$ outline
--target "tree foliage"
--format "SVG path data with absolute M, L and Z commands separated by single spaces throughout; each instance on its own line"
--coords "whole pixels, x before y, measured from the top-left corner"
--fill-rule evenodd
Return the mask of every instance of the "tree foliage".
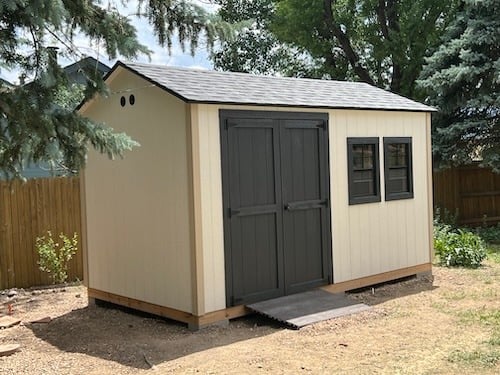
M 75 38 L 83 34 L 92 42 L 95 48 L 103 49 L 111 59 L 122 56 L 131 60 L 141 54 L 147 54 L 150 50 L 138 41 L 136 31 L 128 17 L 120 12 L 112 1 L 105 8 L 99 0 L 0 0 L 0 68 L 20 70 L 22 84 L 13 88 L 0 81 L 0 170 L 9 177 L 19 177 L 24 165 L 45 161 L 52 165 L 61 164 L 70 172 L 77 172 L 84 166 L 88 147 L 92 146 L 99 151 L 112 157 L 119 156 L 138 144 L 124 134 L 116 134 L 112 130 L 80 116 L 61 102 L 61 90 L 71 89 L 66 76 L 57 61 L 56 52 L 51 46 L 58 45 L 60 54 L 75 61 L 83 57 L 74 42 Z M 230 29 L 223 23 L 219 22 L 190 1 L 180 0 L 139 0 L 136 14 L 149 20 L 160 44 L 171 47 L 173 35 L 177 35 L 182 45 L 189 44 L 192 52 L 198 44 L 199 35 L 205 35 L 209 49 L 217 36 L 225 36 Z M 97 69 L 86 69 L 87 84 L 84 90 L 84 97 L 89 98 L 97 93 L 106 94 L 106 88 Z
M 500 6 L 500 0 L 464 0 L 456 18 L 447 29 L 442 44 L 428 60 L 422 74 L 421 86 L 429 95 L 429 102 L 438 108 L 439 112 L 433 119 L 433 128 L 434 134 L 433 145 L 434 159 L 438 166 L 447 166 L 451 164 L 466 164 L 476 159 L 481 159 L 483 165 L 492 167 L 500 173 Z
M 248 1 L 238 0 L 215 0 L 221 6 L 219 14 L 223 20 L 240 26 L 235 37 L 225 40 L 221 47 L 212 53 L 211 58 L 216 69 L 231 71 L 270 75 L 282 74 L 289 76 L 311 76 L 314 68 L 312 61 L 308 61 L 303 58 L 304 52 L 285 43 L 280 42 L 269 30 L 269 25 L 274 7 L 274 2 L 270 0 L 252 0 Z
M 283 48 L 290 52 L 287 59 L 292 62 L 292 66 L 307 67 L 306 71 L 311 75 L 337 79 L 361 80 L 413 98 L 418 98 L 422 95 L 417 91 L 415 82 L 421 71 L 426 53 L 437 46 L 441 35 L 450 18 L 454 14 L 456 0 L 296 0 L 276 0 L 272 1 L 258 0 L 226 0 L 218 2 L 222 5 L 221 14 L 229 13 L 238 14 L 242 17 L 253 15 L 243 5 L 264 3 L 267 9 L 265 13 L 258 13 L 260 18 L 255 21 L 253 34 L 272 42 L 255 49 L 255 43 L 224 44 L 222 50 L 215 54 L 215 65 L 223 69 L 244 71 L 257 65 L 262 58 Z M 290 74 L 280 59 L 268 59 L 276 71 L 286 74 Z M 249 40 L 248 33 L 242 33 Z
M 269 29 L 275 8 L 275 0 L 214 0 L 220 7 L 219 14 L 224 21 L 229 22 L 237 26 L 236 35 L 224 41 L 210 56 L 215 68 L 224 71 L 232 71 L 268 75 L 280 75 L 302 77 L 322 77 L 321 64 L 317 64 L 307 51 L 279 40 Z

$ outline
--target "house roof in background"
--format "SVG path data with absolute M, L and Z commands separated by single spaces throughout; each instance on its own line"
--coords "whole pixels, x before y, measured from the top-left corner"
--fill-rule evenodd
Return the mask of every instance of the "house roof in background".
M 90 56 L 88 56 L 78 61 L 66 66 L 63 68 L 67 73 L 71 73 L 76 72 L 83 67 L 97 67 L 101 72 L 106 73 L 111 69 L 110 67 L 103 63 Z
M 252 105 L 261 105 L 295 107 L 364 109 L 415 111 L 432 112 L 436 109 L 401 96 L 365 83 L 327 80 L 263 76 L 241 73 L 200 70 L 139 63 L 125 63 L 118 61 L 107 76 L 120 67 L 135 73 L 186 102 L 197 103 L 210 103 Z
M 82 59 L 63 68 L 67 75 L 70 80 L 79 83 L 86 83 L 86 78 L 82 71 L 85 69 L 92 69 L 96 68 L 100 73 L 102 77 L 112 69 L 110 67 L 92 57 L 89 56 Z

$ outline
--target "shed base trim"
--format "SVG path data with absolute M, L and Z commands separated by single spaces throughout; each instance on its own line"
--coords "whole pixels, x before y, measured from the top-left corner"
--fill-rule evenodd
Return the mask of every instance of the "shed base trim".
M 405 277 L 430 272 L 432 271 L 432 263 L 426 263 L 420 265 L 399 269 L 374 275 L 328 285 L 321 288 L 322 289 L 332 293 L 337 293 L 347 291 L 394 280 Z
M 88 296 L 90 300 L 95 299 L 101 300 L 171 319 L 187 324 L 190 329 L 199 329 L 220 322 L 247 315 L 253 311 L 242 305 L 223 309 L 197 316 L 187 312 L 118 295 L 91 288 L 88 288 Z M 331 293 L 337 293 L 360 288 L 409 276 L 425 273 L 432 271 L 432 263 L 426 263 L 419 265 L 405 268 L 370 276 L 333 284 L 320 288 Z
M 199 316 L 183 311 L 126 297 L 111 293 L 98 290 L 92 288 L 88 288 L 88 296 L 90 300 L 95 299 L 101 300 L 160 316 L 182 322 L 187 324 L 190 329 L 199 329 L 218 322 L 244 316 L 251 312 L 244 306 L 238 306 L 224 309 L 212 312 Z

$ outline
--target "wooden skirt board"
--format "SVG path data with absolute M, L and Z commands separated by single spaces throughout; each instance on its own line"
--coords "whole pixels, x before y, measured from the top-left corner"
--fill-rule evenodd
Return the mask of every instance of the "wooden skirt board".
M 321 290 L 314 290 L 247 305 L 250 309 L 260 314 L 287 324 L 293 328 L 298 329 L 302 327 L 326 320 L 365 311 L 371 308 L 367 305 L 358 303 L 350 299 L 343 293 L 334 294 Z
M 88 295 L 90 299 L 96 299 L 105 301 L 128 307 L 185 323 L 191 328 L 198 329 L 221 321 L 228 320 L 244 316 L 254 312 L 250 308 L 244 305 L 240 305 L 207 313 L 203 315 L 199 316 L 167 307 L 149 303 L 142 301 L 91 288 L 88 288 Z M 328 294 L 337 293 L 368 286 L 392 280 L 421 273 L 427 273 L 431 271 L 432 265 L 428 263 L 420 265 L 353 280 L 321 287 L 321 289 L 328 292 Z M 354 310 L 358 309 L 347 305 L 343 308 Z M 344 313 L 341 310 L 337 313 Z M 294 298 L 294 295 L 289 296 Z
M 247 315 L 252 312 L 242 305 L 215 311 L 199 316 L 194 315 L 190 313 L 167 307 L 158 305 L 127 297 L 91 288 L 88 288 L 88 296 L 90 300 L 100 300 L 116 304 L 122 306 L 160 316 L 187 324 L 190 329 L 197 329 L 219 322 Z
M 258 111 L 226 111 L 220 111 L 224 216 L 226 291 L 226 307 L 247 304 L 313 289 L 319 286 L 326 285 L 332 281 L 330 222 L 328 151 L 328 115 L 319 113 L 268 112 Z

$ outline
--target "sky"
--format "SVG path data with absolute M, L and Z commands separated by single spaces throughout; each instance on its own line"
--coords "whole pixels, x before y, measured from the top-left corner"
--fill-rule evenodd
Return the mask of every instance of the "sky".
M 191 56 L 188 45 L 184 53 L 178 41 L 174 41 L 173 45 L 169 54 L 167 47 L 160 47 L 155 38 L 152 28 L 144 18 L 138 18 L 134 16 L 130 20 L 137 30 L 138 39 L 142 44 L 147 46 L 152 52 L 149 57 L 144 55 L 140 56 L 134 61 L 156 64 L 175 66 L 188 67 L 200 69 L 211 69 L 212 65 L 208 58 L 208 53 L 201 35 L 200 42 L 194 56 Z M 95 58 L 107 65 L 112 66 L 117 60 L 109 60 L 105 54 L 99 52 L 95 46 L 92 47 L 87 39 L 82 35 L 75 37 L 75 44 L 81 53 Z M 137 0 L 133 1 L 127 1 L 124 7 L 119 1 L 114 2 L 122 14 L 130 14 L 134 12 L 137 7 Z M 12 83 L 18 83 L 19 71 L 10 71 L 0 68 L 0 77 Z M 216 11 L 217 6 L 210 4 L 209 0 L 193 0 L 193 2 L 199 4 L 207 10 L 212 12 Z M 71 60 L 60 58 L 60 65 L 65 66 L 75 62 Z

